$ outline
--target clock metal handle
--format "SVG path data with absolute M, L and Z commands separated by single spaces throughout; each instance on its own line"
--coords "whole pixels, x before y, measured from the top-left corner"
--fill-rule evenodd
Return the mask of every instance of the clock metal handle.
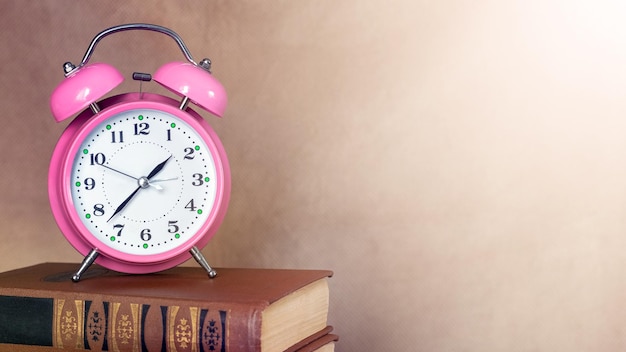
M 78 67 L 82 67 L 88 63 L 94 51 L 96 46 L 100 40 L 109 35 L 119 32 L 131 30 L 146 30 L 161 33 L 169 36 L 176 42 L 186 59 L 195 66 L 199 66 L 208 71 L 210 70 L 210 59 L 204 59 L 198 63 L 195 62 L 189 50 L 179 35 L 170 29 L 159 25 L 140 23 L 130 23 L 111 27 L 102 31 L 95 36 L 89 46 L 81 62 Z M 70 63 L 65 63 L 64 68 L 67 75 L 77 68 Z

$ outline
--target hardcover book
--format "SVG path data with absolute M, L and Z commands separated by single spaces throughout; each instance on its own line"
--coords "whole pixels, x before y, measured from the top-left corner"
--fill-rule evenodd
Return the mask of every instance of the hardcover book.
M 44 350 L 143 351 L 274 351 L 297 350 L 318 339 L 333 337 L 327 324 L 329 297 L 328 279 L 333 273 L 325 270 L 245 269 L 218 269 L 218 277 L 210 280 L 203 269 L 194 267 L 178 267 L 159 273 L 144 275 L 132 275 L 117 273 L 94 265 L 77 284 L 70 280 L 78 265 L 67 263 L 45 263 L 0 274 L 0 351 L 9 350 L 35 351 Z
M 335 343 L 339 340 L 339 336 L 334 334 L 328 333 L 320 333 L 321 337 L 313 338 L 309 341 L 305 340 L 305 342 L 287 350 L 286 352 L 334 352 Z M 328 332 L 332 331 L 332 327 L 328 327 Z

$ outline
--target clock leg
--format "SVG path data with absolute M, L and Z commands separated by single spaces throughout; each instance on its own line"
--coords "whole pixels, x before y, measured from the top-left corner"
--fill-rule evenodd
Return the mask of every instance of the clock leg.
M 85 273 L 90 266 L 94 263 L 99 254 L 96 249 L 92 249 L 84 259 L 80 267 L 76 273 L 72 276 L 72 281 L 77 283 L 80 279 L 81 275 Z
M 209 278 L 213 278 L 217 276 L 217 274 L 215 270 L 211 268 L 211 267 L 206 260 L 198 248 L 194 246 L 190 251 L 190 252 L 193 257 L 200 265 L 202 267 L 207 271 Z

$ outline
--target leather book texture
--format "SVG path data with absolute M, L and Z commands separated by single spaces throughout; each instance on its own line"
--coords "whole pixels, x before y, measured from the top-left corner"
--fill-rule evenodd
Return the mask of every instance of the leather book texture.
M 332 275 L 332 271 L 322 270 L 249 269 L 219 268 L 217 278 L 209 279 L 204 269 L 193 267 L 178 267 L 159 273 L 143 275 L 120 274 L 94 265 L 79 283 L 72 282 L 71 278 L 78 264 L 62 263 L 45 263 L 0 274 L 0 351 L 6 350 L 2 346 L 40 347 L 45 350 L 142 351 L 283 351 L 328 334 L 327 320 L 329 296 L 327 279 Z

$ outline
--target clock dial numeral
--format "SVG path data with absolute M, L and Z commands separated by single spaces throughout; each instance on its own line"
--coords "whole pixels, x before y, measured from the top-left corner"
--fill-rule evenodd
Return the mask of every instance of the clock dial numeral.
M 111 143 L 122 143 L 124 142 L 123 131 L 111 131 Z
M 195 211 L 197 208 L 194 203 L 194 199 L 191 199 L 185 206 L 185 207 L 183 208 L 188 209 L 191 211 Z
M 179 230 L 179 226 L 177 225 L 178 221 L 177 220 L 175 221 L 169 221 L 168 224 L 168 232 L 171 233 L 177 233 Z
M 102 153 L 98 153 L 94 154 L 90 154 L 90 165 L 102 165 L 106 162 L 106 158 L 104 154 Z
M 122 232 L 125 226 L 124 224 L 116 224 L 112 227 L 115 229 L 119 229 L 117 233 L 117 236 L 120 237 L 122 236 Z
M 104 205 L 99 203 L 94 205 L 93 214 L 93 215 L 98 216 L 103 216 L 105 213 L 104 209 Z
M 140 236 L 143 241 L 150 241 L 152 238 L 151 230 L 147 228 L 141 231 Z
M 194 148 L 188 147 L 184 149 L 185 154 L 184 159 L 191 160 L 193 160 L 195 157 L 194 152 L 195 152 Z
M 167 131 L 167 139 L 166 139 L 167 141 L 171 141 L 171 131 L 169 128 Z
M 149 127 L 150 129 L 150 125 L 147 123 L 144 122 L 140 123 L 135 123 L 134 126 L 134 135 L 148 135 L 150 132 Z
M 95 188 L 96 183 L 94 179 L 92 178 L 86 178 L 84 181 L 86 191 L 87 190 L 91 190 Z
M 191 176 L 195 179 L 194 180 L 192 183 L 193 186 L 200 186 L 205 183 L 204 182 L 203 175 L 199 173 L 196 173 Z

